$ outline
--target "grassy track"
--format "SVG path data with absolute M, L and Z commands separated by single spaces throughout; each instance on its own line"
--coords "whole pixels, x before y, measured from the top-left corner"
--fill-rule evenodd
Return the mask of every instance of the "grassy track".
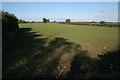
M 117 49 L 118 45 L 118 28 L 101 27 L 88 26 L 82 25 L 78 26 L 80 25 L 69 25 L 54 23 L 46 23 L 48 24 L 40 23 L 29 23 L 27 24 L 19 24 L 20 28 L 32 28 L 33 33 L 34 32 L 37 32 L 37 34 L 41 34 L 44 36 L 37 37 L 35 38 L 40 38 L 44 37 L 45 38 L 51 35 L 53 35 L 48 39 L 54 39 L 56 37 L 62 37 L 69 40 L 70 41 L 77 43 L 75 44 L 80 44 L 83 48 L 84 49 L 89 51 L 90 55 L 92 55 L 93 58 L 94 56 L 95 58 L 96 54 L 100 54 L 104 53 L 104 49 L 106 51 L 112 51 Z

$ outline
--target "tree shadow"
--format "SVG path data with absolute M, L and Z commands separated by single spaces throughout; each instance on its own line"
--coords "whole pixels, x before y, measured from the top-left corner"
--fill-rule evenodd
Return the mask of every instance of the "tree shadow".
M 120 60 L 119 62 L 120 54 L 120 50 L 115 51 L 109 52 L 107 50 L 106 54 L 102 55 L 98 55 L 98 57 L 101 59 L 99 61 L 101 65 L 99 65 L 100 71 L 101 72 L 105 73 L 114 72 L 119 72 L 120 70 Z M 104 66 L 103 67 L 103 65 L 104 65 Z
M 88 51 L 84 50 L 85 51 L 81 50 L 77 52 L 76 57 L 75 55 L 71 63 L 71 67 L 70 72 L 67 73 L 67 77 L 65 78 L 70 78 L 73 79 L 71 78 L 76 79 L 84 79 L 85 75 L 88 73 L 94 72 L 94 68 L 95 60 L 90 57 L 87 55 Z
M 83 51 L 77 52 L 76 57 L 75 55 L 71 63 L 71 67 L 69 72 L 67 73 L 65 77 L 60 77 L 60 79 L 62 78 L 75 79 L 79 79 L 92 80 L 90 79 L 94 80 L 99 79 L 105 80 L 103 79 L 119 79 L 120 73 L 120 62 L 119 60 L 120 56 L 119 52 L 120 54 L 120 49 L 115 51 L 110 52 L 106 51 L 107 52 L 103 55 L 98 55 L 99 58 L 92 58 L 88 56 L 87 55 L 87 51 Z
M 103 55 L 98 55 L 99 59 L 97 60 L 96 61 L 96 62 L 97 63 L 95 67 L 98 71 L 100 75 L 101 73 L 101 78 L 105 78 L 104 79 L 108 78 L 111 79 L 109 78 L 114 79 L 119 79 L 120 73 L 120 60 L 119 62 L 120 54 L 120 49 L 119 49 L 115 51 L 110 51 L 112 52 L 108 51 L 105 51 L 107 52 Z
M 3 50 L 3 78 L 30 78 L 34 79 L 41 78 L 52 78 L 56 79 L 63 75 L 64 75 L 68 72 L 70 68 L 70 64 L 72 60 L 72 58 L 76 55 L 77 51 L 82 51 L 80 45 L 76 45 L 75 43 L 67 41 L 68 40 L 61 37 L 58 37 L 54 39 L 49 42 L 49 37 L 53 36 L 54 35 L 59 33 L 52 34 L 51 36 L 50 36 L 46 38 L 40 38 L 36 39 L 35 37 L 43 36 L 41 35 L 36 34 L 36 32 L 31 32 L 31 28 L 20 28 L 19 30 L 13 38 L 9 43 Z
M 81 52 L 74 57 L 72 62 L 71 64 L 71 68 L 69 73 L 68 73 L 66 78 L 82 79 L 90 80 L 93 79 L 103 79 L 101 80 L 108 79 L 119 79 L 120 73 L 120 62 L 119 60 L 120 56 L 119 52 L 120 54 L 120 49 L 115 51 L 110 52 L 106 51 L 107 52 L 103 55 L 98 55 L 99 59 L 98 58 L 96 59 L 91 58 L 87 56 L 86 57 L 86 53 L 85 51 L 83 55 Z
M 89 56 L 88 55 L 88 51 L 86 50 L 82 50 L 82 46 L 76 44 L 72 42 L 69 42 L 68 39 L 65 39 L 61 37 L 57 37 L 54 39 L 50 41 L 49 42 L 49 38 L 50 36 L 46 38 L 40 38 L 36 39 L 35 37 L 38 37 L 43 35 L 37 34 L 35 33 L 37 32 L 31 32 L 31 28 L 20 28 L 19 30 L 13 38 L 9 43 L 3 50 L 3 79 L 9 78 L 13 78 L 36 79 L 41 79 L 39 78 L 46 79 L 51 79 L 49 78 L 55 79 L 68 78 L 68 79 L 72 78 L 83 79 L 92 79 L 113 77 L 118 78 L 120 69 L 120 65 L 119 58 L 120 57 L 119 50 L 114 52 L 107 52 L 106 54 L 102 55 L 98 55 L 99 59 L 94 59 Z M 53 34 L 52 35 L 52 36 L 56 34 L 57 33 Z M 112 74 L 107 74 L 110 73 Z

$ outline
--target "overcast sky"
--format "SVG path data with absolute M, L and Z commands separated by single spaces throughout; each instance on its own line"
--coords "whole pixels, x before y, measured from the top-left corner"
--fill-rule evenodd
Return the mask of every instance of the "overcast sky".
M 118 21 L 118 3 L 116 2 L 2 2 L 2 10 L 4 10 L 14 14 L 20 19 L 23 19 L 29 21 L 42 21 L 42 18 L 48 18 L 52 21 L 65 21 L 65 19 L 71 19 L 73 21 L 102 21 L 102 20 L 110 22 L 114 22 Z

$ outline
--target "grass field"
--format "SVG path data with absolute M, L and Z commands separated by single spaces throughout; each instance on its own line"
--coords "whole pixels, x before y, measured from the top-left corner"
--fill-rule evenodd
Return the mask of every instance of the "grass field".
M 107 78 L 118 78 L 120 74 L 119 73 L 120 68 L 119 55 L 120 57 L 118 50 L 117 52 L 118 46 L 118 28 L 99 27 L 89 26 L 76 25 L 72 25 L 53 23 L 46 23 L 48 24 L 40 23 L 27 23 L 25 24 L 19 24 L 19 30 L 12 38 L 8 43 L 9 43 L 3 50 L 3 78 L 48 78 L 52 77 L 59 78 L 94 78 L 102 78 L 100 77 Z
M 34 32 L 38 32 L 35 34 L 39 34 L 43 36 L 34 37 L 37 38 L 43 38 L 43 37 L 45 38 L 49 36 L 52 36 L 49 39 L 51 40 L 57 37 L 62 37 L 66 39 L 68 39 L 68 41 L 71 41 L 81 45 L 83 49 L 88 50 L 93 57 L 95 57 L 95 55 L 101 53 L 101 54 L 105 52 L 103 51 L 112 51 L 117 49 L 118 47 L 118 28 L 114 28 L 102 27 L 86 26 L 84 25 L 79 26 L 75 25 L 67 25 L 55 23 L 49 23 L 45 24 L 39 23 L 35 23 L 31 24 L 30 23 L 26 24 L 19 24 L 20 28 L 32 28 L 33 33 Z

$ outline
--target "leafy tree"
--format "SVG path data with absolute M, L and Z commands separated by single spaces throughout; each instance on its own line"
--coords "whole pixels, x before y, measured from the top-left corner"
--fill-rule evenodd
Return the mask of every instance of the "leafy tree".
M 50 22 L 49 18 L 48 20 L 47 18 L 47 22 Z
M 103 25 L 107 22 L 103 21 L 100 21 L 100 25 L 104 26 Z
M 35 23 L 35 21 L 30 22 L 33 23 Z
M 92 21 L 92 23 L 95 23 L 95 21 Z
M 66 19 L 66 23 L 70 23 L 70 19 Z
M 47 19 L 45 18 L 43 18 L 43 23 L 46 23 L 47 21 Z
M 27 21 L 21 19 L 17 21 L 19 22 L 17 23 L 27 23 Z
M 54 22 L 56 22 L 55 20 Z

